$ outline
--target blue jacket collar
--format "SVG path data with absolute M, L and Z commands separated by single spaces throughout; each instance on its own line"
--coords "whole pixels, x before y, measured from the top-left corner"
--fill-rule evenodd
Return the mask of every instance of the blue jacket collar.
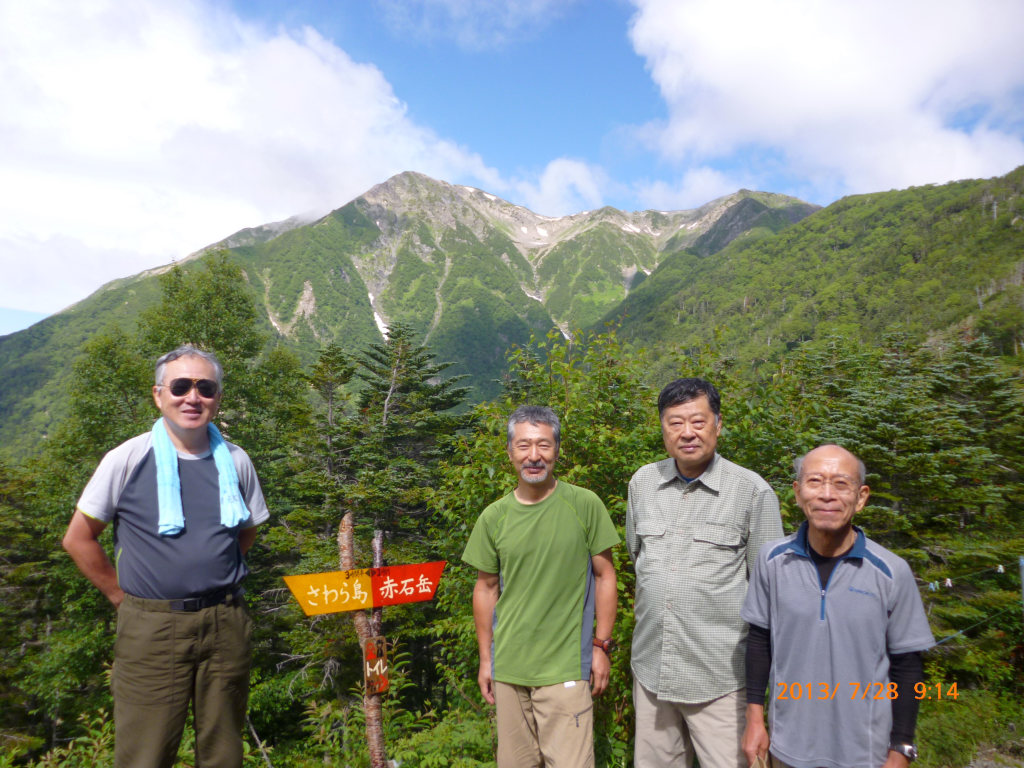
M 810 548 L 808 542 L 808 533 L 809 525 L 806 519 L 801 525 L 797 532 L 796 536 L 790 546 L 790 550 L 804 557 L 810 557 Z M 844 555 L 843 558 L 864 558 L 867 552 L 866 541 L 866 536 L 863 531 L 857 525 L 852 526 L 857 533 L 857 538 L 851 550 Z

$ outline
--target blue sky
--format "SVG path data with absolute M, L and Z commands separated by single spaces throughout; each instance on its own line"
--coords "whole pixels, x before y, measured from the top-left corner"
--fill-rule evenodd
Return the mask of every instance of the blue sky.
M 583 158 L 630 177 L 658 174 L 658 159 L 616 132 L 668 116 L 663 100 L 628 38 L 629 19 L 637 11 L 630 3 L 602 0 L 550 9 L 554 20 L 536 29 L 523 30 L 517 39 L 486 45 L 460 44 L 449 35 L 400 24 L 372 3 L 296 2 L 236 2 L 231 6 L 239 15 L 271 28 L 313 26 L 359 62 L 371 63 L 381 70 L 416 122 L 431 126 L 437 133 L 473 149 L 506 174 L 540 172 L 553 157 Z M 618 207 L 633 207 L 636 203 L 625 191 L 607 202 Z M 660 169 L 665 178 L 671 178 L 671 169 Z
M 787 193 L 823 205 L 844 195 L 1003 174 L 1024 162 L 1024 5 L 1016 0 L 837 0 L 828 4 L 810 0 L 478 0 L 181 0 L 172 4 L 155 0 L 36 0 L 32 3 L 0 2 L 0 201 L 0 334 L 67 306 L 114 279 L 168 263 L 242 228 L 298 215 L 320 215 L 405 169 L 481 188 L 550 216 L 610 205 L 627 209 L 689 209 L 742 187 Z

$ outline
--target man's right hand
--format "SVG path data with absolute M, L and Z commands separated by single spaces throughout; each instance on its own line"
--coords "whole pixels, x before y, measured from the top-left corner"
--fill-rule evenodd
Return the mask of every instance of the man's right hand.
M 479 571 L 473 594 L 473 615 L 479 650 L 480 665 L 478 677 L 478 681 L 481 693 L 486 702 L 492 705 L 495 703 L 494 684 L 491 672 L 492 664 L 493 624 L 495 608 L 500 594 L 499 574 Z
M 76 510 L 63 539 L 62 544 L 83 574 L 111 601 L 115 608 L 119 608 L 125 594 L 118 584 L 117 572 L 98 540 L 106 526 L 104 522 L 91 518 L 80 510 Z
M 494 684 L 491 673 L 491 665 L 489 661 L 485 664 L 481 662 L 478 678 L 478 682 L 482 696 L 491 705 L 495 705 L 494 688 Z
M 748 704 L 746 711 L 746 727 L 741 743 L 742 749 L 750 766 L 754 765 L 758 758 L 767 759 L 768 749 L 770 745 L 770 740 L 764 724 L 764 705 Z

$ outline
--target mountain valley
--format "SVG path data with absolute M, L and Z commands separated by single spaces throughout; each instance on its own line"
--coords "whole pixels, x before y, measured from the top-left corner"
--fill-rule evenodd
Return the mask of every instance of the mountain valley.
M 542 216 L 479 189 L 434 180 L 417 172 L 399 174 L 315 222 L 297 218 L 240 231 L 177 262 L 185 270 L 209 253 L 226 249 L 241 266 L 265 315 L 265 330 L 272 342 L 292 346 L 307 363 L 328 339 L 354 350 L 381 337 L 390 322 L 406 322 L 428 341 L 440 360 L 454 361 L 451 374 L 467 374 L 476 400 L 497 393 L 507 348 L 553 329 L 587 328 L 612 311 L 671 254 L 692 246 L 709 255 L 736 239 L 744 241 L 770 235 L 819 209 L 786 195 L 741 190 L 692 210 L 627 212 L 608 207 L 561 217 Z M 172 265 L 110 283 L 82 301 L 28 329 L 0 339 L 0 368 L 13 384 L 0 394 L 0 445 L 31 451 L 62 412 L 62 392 L 76 351 L 84 340 L 111 322 L 131 331 L 138 314 L 157 299 L 157 277 Z

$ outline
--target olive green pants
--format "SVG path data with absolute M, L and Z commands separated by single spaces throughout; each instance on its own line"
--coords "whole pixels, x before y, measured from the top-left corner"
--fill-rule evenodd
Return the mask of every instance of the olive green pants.
M 127 595 L 118 612 L 112 681 L 115 728 L 115 768 L 173 768 L 191 702 L 196 736 L 195 759 L 196 768 L 241 768 L 243 752 L 242 736 L 248 699 L 252 622 L 242 597 L 228 598 L 229 602 L 193 612 L 173 612 L 167 601 L 147 600 Z

